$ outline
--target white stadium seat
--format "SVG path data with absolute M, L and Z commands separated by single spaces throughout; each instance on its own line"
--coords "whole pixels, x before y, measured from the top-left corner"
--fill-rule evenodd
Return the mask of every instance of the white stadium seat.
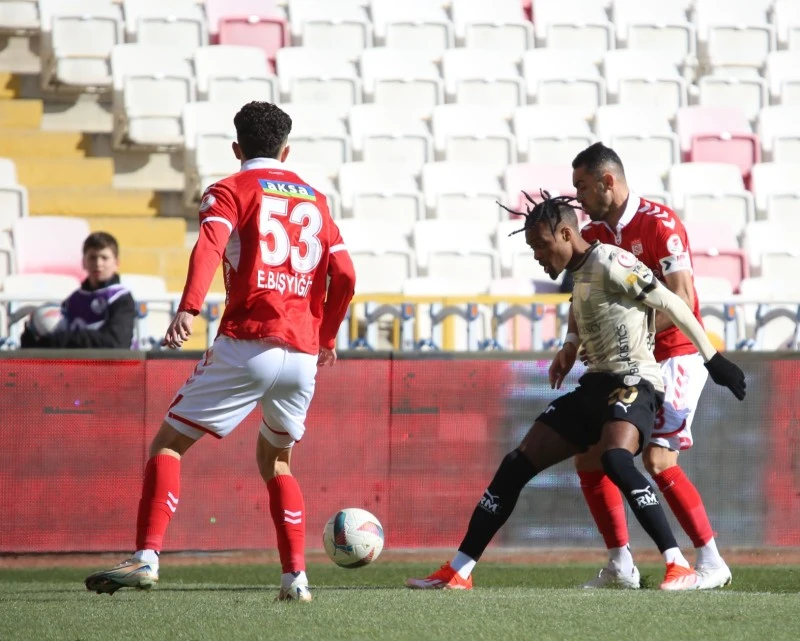
M 128 41 L 154 45 L 168 44 L 186 58 L 191 58 L 197 48 L 208 44 L 208 31 L 203 10 L 194 0 L 171 0 L 167 3 L 162 0 L 125 0 L 124 5 Z
M 264 56 L 263 50 L 254 47 L 230 45 L 215 45 L 196 49 L 194 53 L 194 62 L 197 81 L 198 99 L 214 102 L 239 102 L 243 104 L 252 100 L 262 100 L 275 103 L 279 101 L 278 82 Z
M 356 158 L 377 163 L 403 163 L 418 170 L 426 162 L 433 160 L 433 140 L 427 124 L 417 113 L 398 106 L 367 103 L 354 106 L 349 113 L 349 128 Z
M 458 162 L 438 162 L 426 164 L 422 170 L 422 185 L 429 214 L 437 219 L 470 221 L 490 225 L 497 221 L 501 211 L 496 202 L 502 202 L 503 194 L 498 177 L 493 173 L 492 168 Z
M 442 58 L 442 65 L 446 94 L 455 102 L 461 104 L 477 104 L 504 108 L 509 116 L 517 106 L 525 104 L 526 98 L 525 86 L 517 66 L 518 55 L 504 51 L 459 48 L 445 51 Z

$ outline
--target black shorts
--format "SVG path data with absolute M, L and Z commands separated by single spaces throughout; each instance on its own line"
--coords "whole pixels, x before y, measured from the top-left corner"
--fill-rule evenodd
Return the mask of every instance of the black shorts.
M 633 424 L 640 433 L 640 445 L 637 455 L 649 441 L 653 430 L 656 413 L 662 404 L 664 397 L 663 393 L 657 392 L 651 383 L 642 378 L 618 375 L 606 373 L 587 373 L 582 376 L 576 389 L 556 399 L 535 419 L 549 426 L 583 452 L 600 440 L 603 425 L 609 421 L 622 420 Z

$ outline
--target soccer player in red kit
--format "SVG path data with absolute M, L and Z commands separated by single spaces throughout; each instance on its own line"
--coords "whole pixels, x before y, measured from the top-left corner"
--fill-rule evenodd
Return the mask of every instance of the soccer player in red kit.
M 177 313 L 167 330 L 163 345 L 177 349 L 191 334 L 194 317 L 199 313 L 217 267 L 223 261 L 227 300 L 217 337 L 175 397 L 149 450 L 137 520 L 135 555 L 113 569 L 92 574 L 84 581 L 88 590 L 112 593 L 122 587 L 148 589 L 158 581 L 159 556 L 167 526 L 179 503 L 181 457 L 205 433 L 220 439 L 230 433 L 260 402 L 263 418 L 257 443 L 257 463 L 268 490 L 271 516 L 275 524 L 282 572 L 279 600 L 310 601 L 304 554 L 306 516 L 302 492 L 290 469 L 292 446 L 304 436 L 306 414 L 313 395 L 317 365 L 332 365 L 336 362 L 335 337 L 354 293 L 355 277 L 352 261 L 329 211 L 326 197 L 286 165 L 291 118 L 276 106 L 265 102 L 250 102 L 233 118 L 238 136 L 232 150 L 241 163 L 241 171 L 207 188 L 200 206 L 200 234 L 190 259 L 187 281 Z
M 695 545 L 698 590 L 721 587 L 731 582 L 730 570 L 718 552 L 712 528 L 699 492 L 678 464 L 678 452 L 692 447 L 691 423 L 708 374 L 694 344 L 663 314 L 657 314 L 654 357 L 660 365 L 665 387 L 665 400 L 657 415 L 655 428 L 642 456 L 644 466 L 656 483 L 680 524 Z M 573 162 L 573 180 L 578 199 L 592 221 L 580 231 L 585 239 L 618 246 L 629 251 L 654 272 L 657 278 L 687 303 L 702 324 L 693 278 L 690 245 L 683 223 L 668 207 L 639 197 L 629 190 L 620 157 L 611 149 L 597 142 L 578 154 Z M 583 494 L 609 551 L 609 564 L 583 586 L 587 588 L 610 587 L 639 588 L 639 574 L 631 554 L 623 500 L 619 491 L 603 471 L 598 453 L 591 450 L 574 458 Z M 557 388 L 574 363 L 578 349 L 577 326 L 571 312 L 568 340 L 556 356 L 550 369 L 551 383 Z

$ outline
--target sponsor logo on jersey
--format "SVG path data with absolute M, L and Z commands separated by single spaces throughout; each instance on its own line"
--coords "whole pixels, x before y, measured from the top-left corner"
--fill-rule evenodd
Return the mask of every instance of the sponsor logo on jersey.
M 634 239 L 631 245 L 631 251 L 635 256 L 639 256 L 643 254 L 643 245 L 641 239 Z
M 681 254 L 684 248 L 681 238 L 676 234 L 671 234 L 666 243 L 666 247 L 670 254 L 677 256 Z
M 310 186 L 303 184 L 269 180 L 267 179 L 258 179 L 264 194 L 274 195 L 302 199 L 310 201 L 316 201 L 316 195 L 314 191 Z
M 210 193 L 206 193 L 203 197 L 199 209 L 199 213 L 204 213 L 213 207 L 216 201 L 216 199 L 214 195 Z

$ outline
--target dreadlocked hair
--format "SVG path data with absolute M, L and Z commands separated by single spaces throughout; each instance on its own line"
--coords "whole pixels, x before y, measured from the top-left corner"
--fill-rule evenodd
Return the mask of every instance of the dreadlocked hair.
M 577 202 L 572 196 L 561 196 L 551 197 L 550 192 L 540 189 L 542 201 L 537 204 L 527 192 L 522 191 L 529 204 L 526 204 L 526 211 L 522 212 L 513 210 L 497 202 L 500 207 L 512 214 L 524 216 L 525 222 L 523 227 L 510 233 L 509 236 L 523 232 L 542 222 L 546 222 L 554 236 L 558 227 L 562 222 L 577 229 L 577 217 L 575 213 L 575 208 L 572 203 Z

